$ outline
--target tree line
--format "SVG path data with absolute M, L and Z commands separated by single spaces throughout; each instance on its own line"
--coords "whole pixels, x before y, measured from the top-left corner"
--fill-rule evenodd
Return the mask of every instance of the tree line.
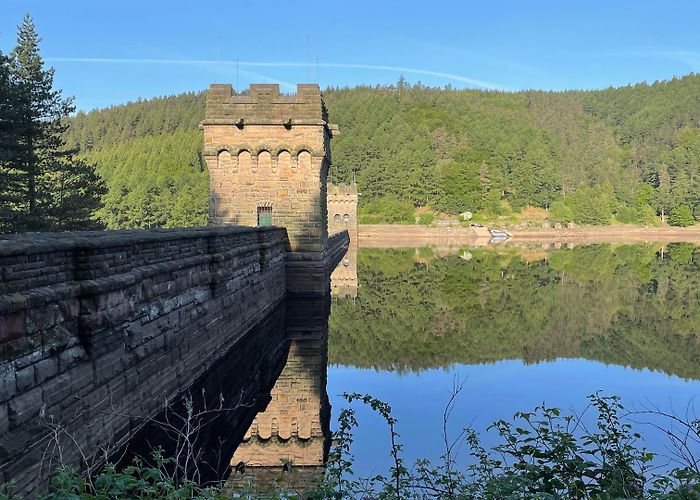
M 661 220 L 676 225 L 694 224 L 700 202 L 700 156 L 700 108 L 695 97 L 700 91 L 700 75 L 691 75 L 675 80 L 600 91 L 543 92 L 531 91 L 510 93 L 408 85 L 402 78 L 396 85 L 326 89 L 324 93 L 331 119 L 344 132 L 334 140 L 329 178 L 337 183 L 356 180 L 362 193 L 360 212 L 363 222 L 413 223 L 416 208 L 425 207 L 435 212 L 458 214 L 465 210 L 491 217 L 513 214 L 527 207 L 544 208 L 551 222 L 590 224 L 630 223 L 654 224 Z M 191 93 L 123 105 L 74 116 L 66 136 L 69 143 L 83 150 L 83 157 L 97 163 L 100 175 L 107 180 L 109 191 L 99 218 L 109 228 L 193 225 L 206 223 L 208 176 L 199 156 L 202 138 L 196 128 L 204 113 L 204 95 Z M 141 216 L 137 206 L 149 205 L 152 215 Z

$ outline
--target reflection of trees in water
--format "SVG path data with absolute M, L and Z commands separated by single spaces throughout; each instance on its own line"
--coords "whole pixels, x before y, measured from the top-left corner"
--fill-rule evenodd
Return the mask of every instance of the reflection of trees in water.
M 481 363 L 513 358 L 533 362 L 563 357 L 579 357 L 638 368 L 648 368 L 689 378 L 700 378 L 700 311 L 697 306 L 700 289 L 700 249 L 688 244 L 671 244 L 661 253 L 658 245 L 595 245 L 550 251 L 547 255 L 534 260 L 514 249 L 476 249 L 470 261 L 452 257 L 431 259 L 413 249 L 388 250 L 360 249 L 359 261 L 360 293 L 356 301 L 334 302 L 330 323 L 330 363 L 399 370 L 418 370 L 458 363 Z

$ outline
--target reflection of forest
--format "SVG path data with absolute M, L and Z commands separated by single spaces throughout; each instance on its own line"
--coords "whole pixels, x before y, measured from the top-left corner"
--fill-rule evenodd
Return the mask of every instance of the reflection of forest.
M 660 245 L 593 245 L 535 253 L 513 248 L 473 249 L 451 257 L 437 258 L 431 248 L 394 250 L 360 249 L 358 264 L 360 292 L 356 301 L 335 301 L 330 320 L 329 362 L 378 369 L 417 371 L 457 363 L 480 363 L 519 358 L 531 363 L 557 358 L 584 358 L 612 364 L 657 370 L 687 378 L 700 378 L 700 310 L 697 306 L 700 293 L 700 248 L 687 244 L 673 244 L 661 249 Z

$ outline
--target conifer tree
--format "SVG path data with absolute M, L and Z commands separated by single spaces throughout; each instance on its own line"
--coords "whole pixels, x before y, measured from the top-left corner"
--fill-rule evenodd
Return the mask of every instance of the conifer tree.
M 89 216 L 99 205 L 101 196 L 105 191 L 104 184 L 95 173 L 95 168 L 74 158 L 78 150 L 66 148 L 63 135 L 67 128 L 66 119 L 75 110 L 71 99 L 63 99 L 59 90 L 53 90 L 54 69 L 45 69 L 39 50 L 40 39 L 37 34 L 31 17 L 27 13 L 18 30 L 17 45 L 10 55 L 10 77 L 16 88 L 14 126 L 17 135 L 16 154 L 12 161 L 12 168 L 21 174 L 20 197 L 13 208 L 17 216 L 12 224 L 11 230 L 59 230 L 85 228 L 90 226 Z
M 16 88 L 10 74 L 10 59 L 0 51 L 0 232 L 4 232 L 9 223 L 13 218 L 13 208 L 17 206 L 19 201 L 19 173 L 14 167 L 14 160 L 17 154 L 18 139 L 16 125 L 16 104 L 17 96 Z

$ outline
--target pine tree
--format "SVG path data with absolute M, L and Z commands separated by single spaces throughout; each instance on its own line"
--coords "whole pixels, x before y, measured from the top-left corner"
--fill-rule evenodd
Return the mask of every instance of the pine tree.
M 21 175 L 21 196 L 14 210 L 20 213 L 11 229 L 18 230 L 59 230 L 85 228 L 91 214 L 99 205 L 100 197 L 105 191 L 104 184 L 95 173 L 95 167 L 73 159 L 78 150 L 66 148 L 63 136 L 67 128 L 66 119 L 75 110 L 71 99 L 63 99 L 60 91 L 53 89 L 54 69 L 46 69 L 39 53 L 39 39 L 30 15 L 26 14 L 18 30 L 17 45 L 10 55 L 10 76 L 16 87 L 16 112 L 14 124 L 17 135 L 17 152 L 12 165 Z
M 6 232 L 14 217 L 14 213 L 20 199 L 19 193 L 21 180 L 19 176 L 20 172 L 14 168 L 14 161 L 17 154 L 18 138 L 16 126 L 16 111 L 17 90 L 11 78 L 10 69 L 10 59 L 0 52 L 0 232 Z

